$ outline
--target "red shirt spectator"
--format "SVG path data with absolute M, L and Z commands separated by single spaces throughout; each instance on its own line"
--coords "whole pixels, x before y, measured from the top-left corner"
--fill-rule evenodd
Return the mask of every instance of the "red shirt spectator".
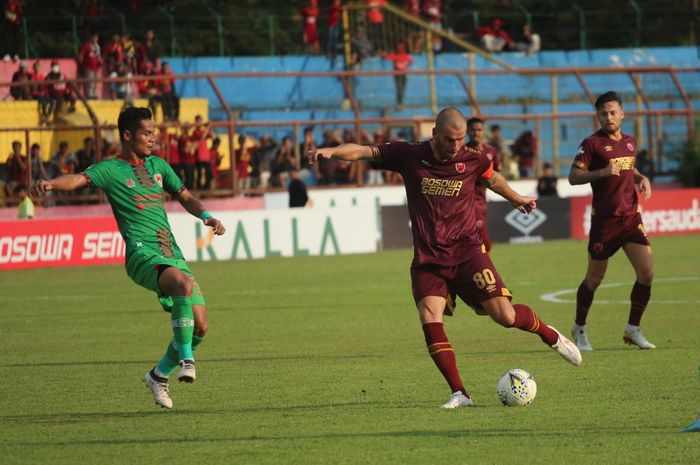
M 382 7 L 386 5 L 387 0 L 365 0 L 365 4 L 368 6 L 367 13 L 367 21 L 372 24 L 383 23 L 384 18 L 383 17 Z
M 301 10 L 301 14 L 303 19 L 303 40 L 305 45 L 310 53 L 318 53 L 319 45 L 319 40 L 317 28 L 317 20 L 320 13 L 317 0 L 309 0 L 306 7 Z
M 335 0 L 329 7 L 327 24 L 329 28 L 337 26 L 339 23 L 342 10 L 342 6 L 340 0 Z
M 81 48 L 79 54 L 79 63 L 83 70 L 97 71 L 101 71 L 102 62 L 101 49 L 99 43 L 99 37 L 97 34 L 93 34 L 90 38 L 90 40 L 84 43 Z
M 415 17 L 419 17 L 421 12 L 420 1 L 418 0 L 405 0 L 403 8 L 405 12 Z
M 109 72 L 114 71 L 117 67 L 118 64 L 124 61 L 123 49 L 120 36 L 117 34 L 112 35 L 112 41 L 105 46 L 103 51 L 104 55 L 104 61 L 106 64 Z
M 502 22 L 499 18 L 495 18 L 489 26 L 480 27 L 477 32 L 481 42 L 485 49 L 491 52 L 500 52 L 506 47 L 512 47 L 513 41 L 510 35 L 506 31 L 502 29 Z
M 394 70 L 404 72 L 412 65 L 413 61 L 412 55 L 406 52 L 405 44 L 398 44 L 395 52 L 391 53 L 385 55 L 385 59 L 393 62 Z
M 166 76 L 158 81 L 158 87 L 161 93 L 165 94 L 169 93 L 174 89 L 175 79 L 175 75 L 169 67 L 170 66 L 164 66 L 159 73 L 160 74 Z
M 168 134 L 167 139 L 168 147 L 169 163 L 175 167 L 180 165 L 181 163 L 180 145 L 179 140 L 177 136 L 173 134 Z
M 441 0 L 423 0 L 421 7 L 422 13 L 425 18 L 429 23 L 439 25 L 441 24 L 442 11 L 442 7 Z

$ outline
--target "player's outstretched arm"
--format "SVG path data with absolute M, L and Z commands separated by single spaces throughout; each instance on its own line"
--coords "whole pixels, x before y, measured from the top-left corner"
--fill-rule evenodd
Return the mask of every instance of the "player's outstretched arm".
M 494 172 L 492 177 L 490 178 L 488 186 L 491 190 L 510 202 L 514 207 L 523 213 L 528 213 L 536 208 L 535 197 L 523 196 L 514 191 L 507 182 L 504 177 L 497 172 Z
M 176 197 L 182 206 L 192 215 L 203 220 L 204 224 L 212 228 L 216 235 L 220 235 L 224 234 L 226 230 L 221 221 L 215 218 L 205 210 L 200 200 L 196 197 L 187 189 L 183 189 Z
M 85 187 L 89 184 L 87 177 L 82 174 L 66 174 L 50 180 L 40 180 L 34 183 L 32 187 L 32 192 L 36 195 L 42 195 L 47 192 L 53 190 L 66 192 Z
M 325 159 L 335 158 L 346 161 L 370 160 L 378 158 L 378 151 L 375 146 L 369 146 L 349 143 L 347 144 L 342 144 L 335 147 L 317 148 L 310 151 L 306 154 L 307 158 L 311 164 L 315 163 L 319 158 L 327 158 Z
M 614 176 L 618 176 L 620 172 L 619 166 L 614 162 L 610 162 L 609 165 L 602 169 L 590 171 L 573 166 L 571 168 L 569 176 L 569 183 L 572 185 L 579 185 L 589 183 L 604 178 Z

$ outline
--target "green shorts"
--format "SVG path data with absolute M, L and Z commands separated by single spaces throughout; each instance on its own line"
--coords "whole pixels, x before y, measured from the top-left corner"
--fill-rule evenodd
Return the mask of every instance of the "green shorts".
M 185 262 L 184 258 L 166 258 L 156 252 L 140 249 L 131 254 L 127 259 L 125 266 L 128 276 L 137 284 L 156 293 L 160 303 L 166 312 L 171 310 L 173 304 L 172 297 L 163 295 L 158 285 L 158 280 L 160 275 L 159 268 L 164 267 L 173 267 L 180 270 L 194 279 L 193 274 Z M 194 285 L 192 301 L 192 305 L 205 305 L 205 300 L 198 283 L 194 280 Z

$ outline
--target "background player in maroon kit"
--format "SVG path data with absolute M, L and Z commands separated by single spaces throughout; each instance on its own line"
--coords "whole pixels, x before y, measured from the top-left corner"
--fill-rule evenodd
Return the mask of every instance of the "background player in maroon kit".
M 637 144 L 634 138 L 621 132 L 621 126 L 624 114 L 620 97 L 614 92 L 606 92 L 598 97 L 594 105 L 601 128 L 582 142 L 570 172 L 569 181 L 572 185 L 591 183 L 593 193 L 591 225 L 588 246 L 589 258 L 586 276 L 578 288 L 575 325 L 571 331 L 580 350 L 592 351 L 586 332 L 586 320 L 596 289 L 604 278 L 609 259 L 621 246 L 637 274 L 630 297 L 631 303 L 627 327 L 623 336 L 624 343 L 635 345 L 642 349 L 655 349 L 654 345 L 643 336 L 639 326 L 642 315 L 649 301 L 653 274 L 652 251 L 638 209 L 638 195 L 635 189 L 637 184 L 644 201 L 652 194 L 650 181 L 635 168 Z
M 501 164 L 496 149 L 484 142 L 484 121 L 476 116 L 467 120 L 467 126 L 468 146 L 476 149 L 482 152 L 491 161 L 494 170 L 500 172 L 501 168 Z M 474 206 L 477 218 L 476 223 L 484 245 L 487 254 L 491 251 L 492 243 L 487 225 L 487 213 L 486 184 L 478 182 L 475 188 Z
M 530 307 L 520 304 L 511 305 L 511 295 L 485 251 L 478 232 L 474 207 L 474 190 L 478 179 L 488 182 L 490 188 L 525 213 L 535 208 L 534 198 L 522 196 L 513 191 L 503 177 L 493 171 L 490 160 L 477 149 L 465 146 L 466 122 L 461 112 L 454 108 L 447 108 L 438 113 L 431 141 L 413 144 L 396 142 L 379 146 L 350 144 L 312 150 L 307 155 L 312 163 L 321 158 L 337 158 L 348 161 L 371 160 L 380 168 L 398 172 L 404 179 L 413 234 L 414 258 L 411 268 L 413 293 L 430 355 L 451 388 L 452 396 L 442 407 L 449 409 L 473 405 L 458 373 L 455 354 L 442 326 L 444 314 L 451 315 L 454 307 L 453 295 L 457 295 L 480 315 L 488 315 L 500 325 L 535 333 L 566 360 L 575 365 L 581 364 L 581 354 L 574 344 L 553 328 L 541 321 Z

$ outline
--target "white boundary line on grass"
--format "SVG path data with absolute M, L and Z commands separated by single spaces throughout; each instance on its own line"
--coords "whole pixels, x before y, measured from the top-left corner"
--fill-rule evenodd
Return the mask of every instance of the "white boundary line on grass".
M 567 304 L 576 303 L 575 297 L 573 300 L 560 298 L 560 296 L 570 294 L 575 294 L 578 288 L 570 289 L 561 290 L 541 295 L 540 299 L 547 302 L 556 303 L 565 303 Z M 699 276 L 691 277 L 675 277 L 654 279 L 654 283 L 663 282 L 699 281 Z M 652 304 L 695 304 L 700 303 L 698 300 L 693 301 L 689 300 L 657 300 L 652 298 Z M 627 286 L 631 286 L 631 282 L 621 282 L 617 283 L 611 283 L 601 284 L 598 288 L 613 288 Z M 628 304 L 629 300 L 618 301 L 608 300 L 601 300 L 595 299 L 594 304 Z

